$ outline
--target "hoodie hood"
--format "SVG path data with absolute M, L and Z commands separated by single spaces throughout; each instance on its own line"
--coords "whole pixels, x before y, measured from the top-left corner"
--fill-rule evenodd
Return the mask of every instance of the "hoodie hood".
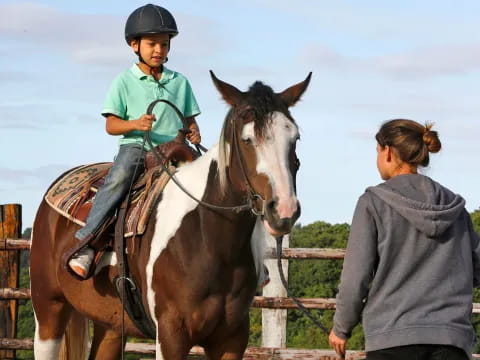
M 456 220 L 464 210 L 465 204 L 465 200 L 460 196 L 452 192 L 438 183 L 427 177 L 419 174 L 410 174 L 406 175 L 399 175 L 381 184 L 374 187 L 369 187 L 366 191 L 371 193 L 390 206 L 396 211 L 417 229 L 429 237 L 435 237 L 444 233 Z

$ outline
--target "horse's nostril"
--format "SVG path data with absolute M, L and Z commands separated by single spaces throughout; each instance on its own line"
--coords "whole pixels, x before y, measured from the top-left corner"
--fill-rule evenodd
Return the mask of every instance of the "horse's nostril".
M 274 200 L 272 200 L 268 202 L 267 207 L 268 210 L 271 211 L 275 210 L 275 209 L 277 202 Z

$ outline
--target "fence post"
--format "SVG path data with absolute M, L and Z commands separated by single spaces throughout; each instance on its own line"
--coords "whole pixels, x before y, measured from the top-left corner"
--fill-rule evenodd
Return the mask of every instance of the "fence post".
M 13 250 L 0 249 L 0 288 L 19 288 L 20 255 L 19 251 Z M 0 238 L 21 238 L 21 205 L 17 204 L 7 204 L 5 205 L 0 205 Z M 0 338 L 15 338 L 17 329 L 18 300 L 10 300 L 8 301 L 0 301 Z M 14 350 L 0 350 L 0 359 L 15 359 L 16 355 Z
M 265 347 L 286 348 L 287 310 L 278 309 L 262 309 L 262 346 Z M 280 278 L 276 259 L 266 259 L 265 263 L 269 271 L 271 281 L 263 290 L 263 296 L 274 297 L 285 297 L 287 295 Z M 276 243 L 275 238 L 271 236 L 267 236 L 267 246 L 276 248 Z M 282 261 L 283 269 L 287 282 L 288 280 L 288 259 Z M 289 248 L 289 237 L 287 234 L 283 239 L 282 248 Z

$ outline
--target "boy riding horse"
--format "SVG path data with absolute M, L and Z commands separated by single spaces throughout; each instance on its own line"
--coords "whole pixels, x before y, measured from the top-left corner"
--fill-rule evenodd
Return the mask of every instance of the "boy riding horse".
M 148 4 L 137 9 L 128 17 L 125 28 L 125 40 L 139 58 L 139 62 L 116 77 L 108 91 L 102 114 L 106 119 L 106 132 L 111 135 L 122 135 L 119 141 L 119 151 L 102 187 L 98 191 L 85 226 L 76 233 L 76 238 L 80 241 L 86 243 L 95 238 L 107 218 L 112 215 L 127 193 L 131 184 L 143 171 L 144 156 L 147 145 L 143 145 L 143 133 L 149 131 L 154 146 L 173 140 L 182 124 L 176 113 L 165 103 L 159 103 L 152 115 L 145 114 L 145 110 L 152 101 L 159 99 L 165 99 L 176 105 L 186 118 L 190 133 L 186 136 L 191 143 L 198 144 L 201 139 L 198 125 L 195 120 L 200 111 L 191 87 L 185 76 L 164 66 L 167 61 L 172 38 L 178 34 L 177 26 L 174 18 L 168 10 L 156 5 Z M 95 251 L 87 244 L 71 257 L 68 263 L 71 270 L 79 279 L 86 279 L 90 274 L 90 268 L 94 259 Z

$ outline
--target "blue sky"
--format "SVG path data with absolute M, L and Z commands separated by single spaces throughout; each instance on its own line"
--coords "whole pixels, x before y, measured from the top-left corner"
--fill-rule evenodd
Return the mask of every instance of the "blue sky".
M 227 108 L 212 85 L 208 72 L 211 68 L 218 77 L 245 91 L 255 80 L 261 80 L 278 92 L 304 79 L 309 71 L 313 72 L 312 83 L 301 101 L 291 111 L 301 128 L 301 140 L 298 151 L 302 166 L 298 176 L 298 193 L 303 212 L 299 221 L 303 224 L 321 220 L 333 223 L 350 222 L 356 202 L 366 187 L 381 182 L 376 169 L 374 135 L 383 121 L 394 118 L 410 118 L 420 122 L 433 121 L 443 143 L 442 151 L 432 156 L 430 167 L 423 172 L 465 197 L 469 212 L 480 208 L 479 164 L 480 150 L 480 132 L 478 91 L 480 80 L 480 33 L 478 23 L 480 1 L 393 1 L 245 0 L 241 2 L 208 0 L 202 1 L 169 1 L 157 4 L 169 9 L 176 17 L 180 33 L 173 41 L 167 66 L 186 75 L 193 87 L 203 113 L 198 117 L 204 144 L 208 147 L 216 143 Z M 60 173 L 79 164 L 112 160 L 117 150 L 117 139 L 106 134 L 100 113 L 106 92 L 113 78 L 137 59 L 123 39 L 124 23 L 130 12 L 146 2 L 127 0 L 92 1 L 0 1 L 0 113 L 0 135 L 3 154 L 0 158 L 0 203 L 19 203 L 23 205 L 24 227 L 30 226 L 45 190 Z

